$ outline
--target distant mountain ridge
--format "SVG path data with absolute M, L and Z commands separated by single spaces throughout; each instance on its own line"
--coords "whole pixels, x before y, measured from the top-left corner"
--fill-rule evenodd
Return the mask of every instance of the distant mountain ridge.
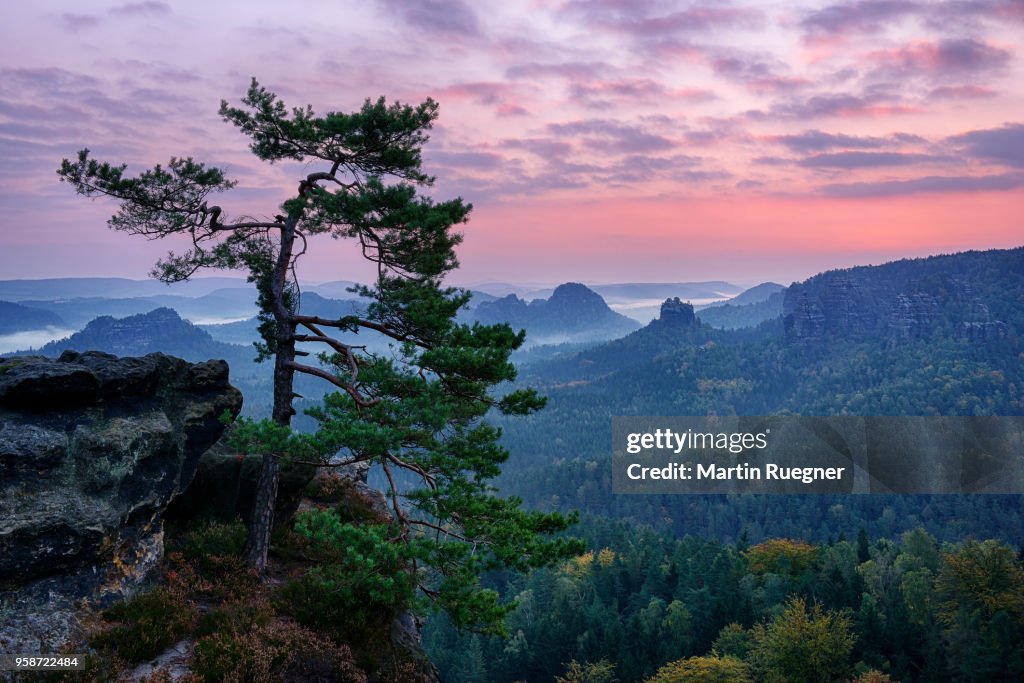
M 330 319 L 337 319 L 345 316 L 361 314 L 365 309 L 365 304 L 358 300 L 350 299 L 335 299 L 327 298 L 315 292 L 306 291 L 302 293 L 300 300 L 300 309 L 302 313 Z M 255 316 L 244 320 L 227 323 L 208 324 L 198 326 L 217 340 L 233 344 L 249 345 L 259 339 L 258 320 Z
M 50 300 L 59 299 L 96 297 L 113 298 L 127 298 L 145 296 L 172 295 L 196 297 L 205 295 L 217 289 L 246 286 L 244 278 L 218 277 L 201 277 L 170 285 L 154 279 L 139 280 L 126 278 L 98 277 L 77 277 L 73 278 L 57 278 L 0 280 L 0 300 L 19 301 L 30 299 Z
M 542 360 L 521 368 L 520 385 L 537 389 L 549 399 L 545 409 L 525 418 L 499 421 L 508 448 L 519 456 L 505 482 L 509 493 L 522 496 L 520 485 L 529 475 L 549 483 L 531 492 L 535 500 L 551 501 L 596 480 L 591 463 L 607 472 L 612 417 L 622 415 L 950 415 L 1023 416 L 1024 404 L 1024 248 L 947 255 L 825 272 L 786 289 L 787 315 L 741 330 L 722 330 L 695 323 L 672 301 L 674 324 L 662 317 L 630 335 L 572 354 Z M 657 502 L 646 518 L 687 519 L 686 503 L 676 500 Z M 589 498 L 585 506 L 579 497 L 573 503 L 598 515 L 619 504 L 607 498 Z
M 0 335 L 7 335 L 15 333 L 49 327 L 60 328 L 66 328 L 67 324 L 60 316 L 50 311 L 5 301 L 0 301 Z
M 572 387 L 606 403 L 613 400 L 632 407 L 645 403 L 650 414 L 703 414 L 709 410 L 763 415 L 781 409 L 828 415 L 839 404 L 847 410 L 895 392 L 911 373 L 893 354 L 915 359 L 919 354 L 945 358 L 957 382 L 967 382 L 972 371 L 997 384 L 1010 383 L 996 394 L 1011 414 L 1024 413 L 1024 404 L 1013 378 L 1024 379 L 1020 369 L 988 375 L 1016 359 L 1024 330 L 1024 246 L 1017 249 L 970 252 L 825 272 L 774 294 L 759 304 L 711 309 L 725 311 L 761 306 L 784 296 L 787 314 L 741 330 L 714 329 L 701 319 L 709 310 L 676 318 L 688 324 L 666 325 L 666 311 L 679 309 L 679 302 L 665 302 L 660 318 L 631 334 L 563 358 L 536 364 L 527 374 L 530 381 Z M 954 410 L 907 401 L 901 410 Z M 871 414 L 891 414 L 895 405 L 879 404 Z M 913 366 L 912 373 L 929 372 L 927 363 Z M 919 389 L 926 393 L 934 391 L 930 384 Z M 873 374 L 860 369 L 874 366 Z
M 929 338 L 934 336 L 984 339 L 1005 337 L 1012 332 L 1019 334 L 1024 326 L 1024 247 L 1006 250 L 975 251 L 897 261 L 877 266 L 866 266 L 828 271 L 786 289 L 783 310 L 786 339 L 792 342 L 819 343 L 831 339 L 882 339 L 897 340 Z
M 107 297 L 81 297 L 46 300 L 31 299 L 21 301 L 23 305 L 53 312 L 63 318 L 71 327 L 80 327 L 97 317 L 107 316 L 122 317 L 148 312 L 160 307 L 172 308 L 183 318 L 199 323 L 207 323 L 212 321 L 244 318 L 256 315 L 253 291 L 247 288 L 223 288 L 195 297 L 167 294 L 121 298 Z
M 701 282 L 650 283 L 622 283 L 616 284 L 594 285 L 592 289 L 605 297 L 646 298 L 665 298 L 678 297 L 682 299 L 697 299 L 720 298 L 741 293 L 741 287 L 725 281 L 703 281 Z
M 773 295 L 786 289 L 786 287 L 780 284 L 772 282 L 765 282 L 744 290 L 738 294 L 724 301 L 708 304 L 696 306 L 697 310 L 719 307 L 727 305 L 738 306 L 760 303 L 768 299 Z
M 641 327 L 637 321 L 613 311 L 599 294 L 579 283 L 565 283 L 555 288 L 549 299 L 536 299 L 528 303 L 514 294 L 492 301 L 482 301 L 472 314 L 474 319 L 485 324 L 508 323 L 517 329 L 527 329 L 527 343 L 557 343 L 586 341 L 618 338 Z
M 751 289 L 725 302 L 713 304 L 698 308 L 697 316 L 704 322 L 715 328 L 722 329 L 736 329 L 754 327 L 768 320 L 779 317 L 783 314 L 783 306 L 785 287 L 771 283 L 766 283 L 753 289 L 764 288 L 759 290 L 757 297 L 744 297 Z M 765 298 L 759 298 L 766 294 Z
M 194 362 L 212 359 L 225 359 L 233 366 L 253 358 L 253 349 L 216 341 L 206 332 L 184 320 L 171 308 L 159 308 L 149 312 L 118 319 L 108 316 L 99 317 L 92 321 L 83 329 L 67 338 L 48 343 L 34 352 L 39 355 L 58 356 L 65 350 L 87 351 L 94 350 L 122 356 L 139 356 L 158 351 Z

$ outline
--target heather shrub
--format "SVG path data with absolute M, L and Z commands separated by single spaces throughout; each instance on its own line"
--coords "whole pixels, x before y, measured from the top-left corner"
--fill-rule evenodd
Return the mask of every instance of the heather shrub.
M 188 632 L 196 616 L 196 609 L 180 595 L 163 588 L 159 588 L 112 607 L 103 613 L 104 620 L 114 624 L 91 637 L 91 642 L 94 646 L 115 652 L 119 657 L 130 663 L 138 663 L 153 658 L 178 641 Z
M 244 633 L 258 627 L 267 626 L 275 614 L 273 609 L 265 598 L 258 598 L 253 600 L 230 602 L 211 609 L 202 616 L 195 631 L 197 638 L 218 633 Z
M 350 683 L 365 683 L 366 675 L 355 665 L 349 648 L 336 645 L 294 622 L 282 620 L 276 620 L 245 633 L 227 631 L 215 633 L 200 639 L 196 644 L 193 670 L 198 680 L 210 683 L 262 683 L 281 680 L 331 680 Z

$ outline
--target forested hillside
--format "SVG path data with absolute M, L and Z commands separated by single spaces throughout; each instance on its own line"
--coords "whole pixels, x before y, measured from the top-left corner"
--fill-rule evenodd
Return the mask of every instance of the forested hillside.
M 786 316 L 741 331 L 715 330 L 681 301 L 666 301 L 659 319 L 620 340 L 525 366 L 520 380 L 548 395 L 547 409 L 524 419 L 504 421 L 505 443 L 512 453 L 501 482 L 504 490 L 543 510 L 581 510 L 590 517 L 575 530 L 589 542 L 591 551 L 556 571 L 493 577 L 494 586 L 520 600 L 507 641 L 455 634 L 444 622 L 433 622 L 428 641 L 448 680 L 644 680 L 667 666 L 654 680 L 805 681 L 859 680 L 870 681 L 1017 681 L 1024 673 L 1024 547 L 1024 506 L 1020 496 L 692 496 L 614 495 L 611 489 L 610 420 L 613 415 L 797 414 L 818 415 L 1024 415 L 1024 249 L 954 255 L 825 273 L 786 290 Z
M 433 620 L 425 639 L 446 681 L 554 681 L 643 681 L 661 671 L 656 681 L 784 681 L 794 683 L 820 681 L 1019 681 L 1024 674 L 1024 574 L 1018 548 L 994 541 L 941 544 L 920 528 L 889 538 L 873 538 L 862 532 L 817 544 L 782 538 L 751 545 L 745 538 L 729 545 L 713 538 L 660 534 L 631 525 L 592 519 L 577 527 L 591 549 L 556 570 L 539 570 L 527 576 L 496 577 L 496 583 L 520 601 L 509 621 L 509 639 L 458 635 L 445 620 Z

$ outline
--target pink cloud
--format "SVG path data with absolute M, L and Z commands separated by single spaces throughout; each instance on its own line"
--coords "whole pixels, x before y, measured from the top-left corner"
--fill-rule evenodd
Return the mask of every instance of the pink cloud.
M 474 101 L 481 104 L 495 104 L 501 99 L 511 94 L 515 86 L 506 82 L 475 82 L 455 84 L 432 90 L 436 99 L 448 98 Z
M 529 111 L 522 106 L 510 103 L 503 103 L 496 109 L 496 114 L 501 117 L 516 117 L 529 115 Z

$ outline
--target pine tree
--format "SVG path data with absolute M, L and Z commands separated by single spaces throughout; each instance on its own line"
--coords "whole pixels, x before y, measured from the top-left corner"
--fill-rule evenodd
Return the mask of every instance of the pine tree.
M 444 606 L 458 625 L 481 624 L 496 630 L 509 607 L 499 605 L 496 593 L 479 588 L 479 573 L 502 566 L 521 568 L 541 565 L 579 550 L 578 543 L 545 536 L 565 529 L 572 520 L 560 515 L 523 512 L 518 500 L 499 498 L 490 483 L 509 454 L 496 443 L 500 432 L 481 420 L 485 413 L 526 414 L 544 405 L 532 390 L 512 391 L 497 399 L 491 391 L 516 376 L 508 357 L 525 339 L 506 325 L 457 325 L 454 315 L 469 302 L 470 292 L 444 286 L 443 277 L 459 265 L 453 250 L 462 238 L 452 227 L 466 221 L 472 207 L 458 199 L 438 203 L 417 193 L 435 180 L 423 171 L 421 151 L 439 108 L 430 98 L 416 106 L 367 100 L 357 112 L 316 115 L 310 107 L 291 109 L 254 79 L 239 108 L 222 101 L 219 115 L 249 137 L 252 153 L 265 162 L 294 161 L 317 166 L 298 181 L 295 191 L 267 218 L 236 216 L 209 199 L 237 185 L 222 170 L 182 157 L 130 177 L 125 166 L 96 161 L 85 148 L 72 160 L 65 159 L 57 173 L 84 197 L 107 196 L 119 201 L 119 212 L 108 221 L 112 229 L 150 238 L 186 237 L 191 246 L 158 262 L 152 274 L 167 283 L 186 280 L 202 269 L 243 269 L 256 287 L 261 323 L 260 358 L 274 360 L 274 400 L 271 420 L 238 424 L 234 441 L 264 458 L 248 535 L 246 559 L 257 572 L 265 569 L 282 456 L 332 466 L 358 463 L 378 463 L 391 481 L 392 523 L 388 529 L 353 529 L 328 517 L 307 519 L 304 527 L 321 541 L 348 542 L 393 557 L 380 543 L 399 544 L 408 575 L 406 582 Z M 370 301 L 364 313 L 330 320 L 302 313 L 297 266 L 316 236 L 346 240 L 376 267 L 376 281 L 353 290 Z M 335 389 L 313 413 L 321 425 L 315 434 L 297 434 L 290 430 L 295 373 L 317 376 Z M 389 353 L 373 353 L 342 338 L 344 334 L 376 335 L 392 344 Z M 383 584 L 371 572 L 367 576 L 382 593 L 397 600 L 403 582 Z M 397 470 L 413 482 L 400 492 Z M 318 364 L 300 359 L 317 349 Z

